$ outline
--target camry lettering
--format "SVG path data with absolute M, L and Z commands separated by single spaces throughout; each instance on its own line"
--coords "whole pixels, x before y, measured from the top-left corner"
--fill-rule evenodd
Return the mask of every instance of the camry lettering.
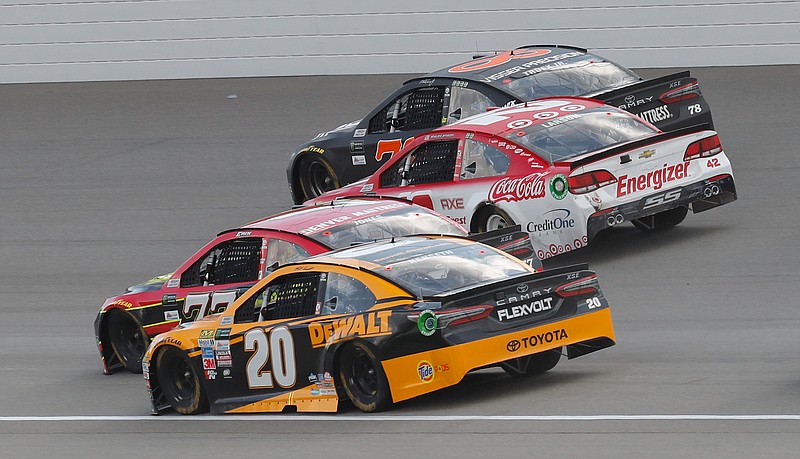
M 347 338 L 358 336 L 362 337 L 377 336 L 391 333 L 391 329 L 389 325 L 389 319 L 391 315 L 391 311 L 378 311 L 361 315 L 343 318 L 336 321 L 315 323 L 309 324 L 308 328 L 311 341 L 312 347 L 318 347 Z
M 669 165 L 665 164 L 659 169 L 634 177 L 629 177 L 625 175 L 620 176 L 617 186 L 617 197 L 621 197 L 636 192 L 651 188 L 658 190 L 668 183 L 688 177 L 689 162 L 684 162 L 676 165 Z

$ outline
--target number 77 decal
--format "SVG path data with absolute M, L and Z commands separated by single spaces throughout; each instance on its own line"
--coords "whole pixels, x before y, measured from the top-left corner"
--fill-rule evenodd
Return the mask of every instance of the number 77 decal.
M 227 308 L 237 298 L 237 291 L 226 291 L 224 292 L 214 292 L 192 293 L 187 295 L 183 307 L 183 313 L 186 321 L 193 321 L 204 317 L 209 314 L 214 314 L 224 312 Z

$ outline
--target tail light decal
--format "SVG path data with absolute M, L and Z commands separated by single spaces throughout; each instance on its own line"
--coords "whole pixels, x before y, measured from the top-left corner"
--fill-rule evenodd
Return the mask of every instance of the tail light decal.
M 595 293 L 599 291 L 599 286 L 596 274 L 591 275 L 559 286 L 556 290 L 556 294 L 562 297 L 568 297 Z
M 661 95 L 659 99 L 663 102 L 668 104 L 682 100 L 697 97 L 701 95 L 698 82 L 694 81 L 690 83 L 671 90 Z
M 568 177 L 568 183 L 569 189 L 572 194 L 584 194 L 617 182 L 616 176 L 605 170 L 598 170 L 578 175 Z
M 722 152 L 722 147 L 718 135 L 714 135 L 689 144 L 685 152 L 684 161 L 689 161 L 694 159 L 710 157 L 718 154 Z

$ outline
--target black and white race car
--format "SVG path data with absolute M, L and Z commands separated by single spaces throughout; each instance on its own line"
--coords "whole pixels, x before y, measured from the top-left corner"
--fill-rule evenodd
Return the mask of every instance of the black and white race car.
M 499 107 L 552 96 L 574 96 L 591 97 L 633 113 L 664 131 L 671 131 L 690 126 L 701 125 L 713 130 L 711 111 L 700 91 L 697 80 L 685 71 L 645 81 L 629 69 L 577 47 L 528 45 L 512 50 L 484 56 L 476 56 L 473 60 L 409 80 L 363 118 L 319 134 L 312 140 L 298 147 L 290 159 L 287 169 L 288 180 L 293 199 L 297 204 L 372 174 L 406 143 L 422 133 L 485 111 L 491 107 Z

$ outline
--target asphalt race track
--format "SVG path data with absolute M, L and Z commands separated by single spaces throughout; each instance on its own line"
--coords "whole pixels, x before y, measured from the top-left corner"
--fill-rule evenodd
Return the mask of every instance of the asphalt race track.
M 364 415 L 350 407 L 332 417 L 289 414 L 246 416 L 151 417 L 141 375 L 102 375 L 91 324 L 103 300 L 130 285 L 170 271 L 219 231 L 290 207 L 284 170 L 291 148 L 319 132 L 361 117 L 403 80 L 405 76 L 317 77 L 16 85 L 0 85 L 0 456 L 8 458 L 75 457 L 152 457 L 180 452 L 180 457 L 326 457 L 771 458 L 797 457 L 800 443 L 800 163 L 799 66 L 692 69 L 712 107 L 722 143 L 733 164 L 739 196 L 735 203 L 687 218 L 677 229 L 644 236 L 628 224 L 602 236 L 590 247 L 549 262 L 548 266 L 588 260 L 612 305 L 618 345 L 560 365 L 536 380 L 513 379 L 496 369 L 471 374 L 457 387 L 400 404 L 380 415 Z M 670 70 L 643 70 L 650 77 Z

